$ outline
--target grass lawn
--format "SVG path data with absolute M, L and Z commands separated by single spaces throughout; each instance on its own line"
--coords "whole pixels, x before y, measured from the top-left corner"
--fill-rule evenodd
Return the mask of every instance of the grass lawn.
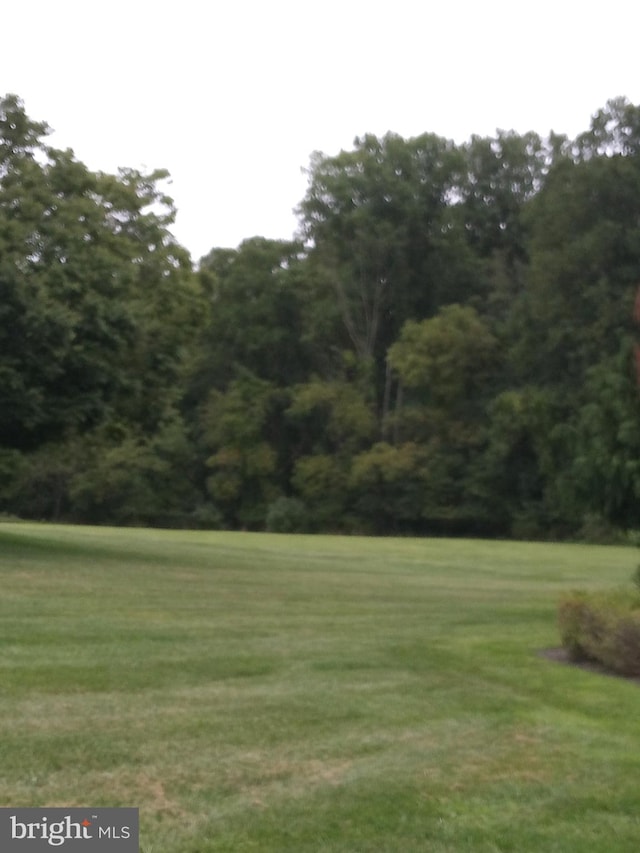
M 590 853 L 637 850 L 640 843 L 640 686 L 548 661 L 538 651 L 558 644 L 555 604 L 561 591 L 627 583 L 639 559 L 635 549 L 474 541 L 280 536 L 263 534 L 129 530 L 0 523 L 0 806 L 139 806 L 142 850 L 148 853 L 212 853 L 216 851 L 450 852 L 529 851 Z

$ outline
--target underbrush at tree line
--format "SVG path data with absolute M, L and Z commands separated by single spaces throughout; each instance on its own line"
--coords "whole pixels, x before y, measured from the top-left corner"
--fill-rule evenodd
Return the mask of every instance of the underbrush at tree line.
M 116 176 L 91 171 L 72 154 L 46 145 L 47 125 L 30 120 L 19 97 L 0 98 L 0 511 L 24 517 L 107 524 L 297 531 L 501 536 L 621 541 L 626 530 L 640 528 L 640 405 L 634 363 L 636 327 L 632 319 L 640 266 L 640 109 L 620 98 L 607 104 L 578 138 L 504 132 L 458 145 L 429 132 L 412 139 L 366 135 L 338 155 L 313 154 L 307 192 L 299 207 L 300 240 L 280 241 L 252 237 L 235 249 L 216 247 L 196 265 L 170 233 L 176 209 L 163 188 L 167 173 L 121 170 Z

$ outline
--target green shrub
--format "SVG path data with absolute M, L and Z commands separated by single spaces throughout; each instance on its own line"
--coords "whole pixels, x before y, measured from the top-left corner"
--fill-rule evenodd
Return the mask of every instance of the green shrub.
M 579 661 L 587 658 L 587 653 L 584 644 L 584 631 L 585 613 L 588 606 L 583 593 L 575 593 L 569 596 L 565 596 L 560 602 L 558 612 L 558 622 L 562 644 L 572 660 Z
M 577 533 L 577 540 L 592 544 L 619 544 L 624 543 L 628 539 L 620 528 L 613 525 L 605 518 L 601 515 L 596 513 L 587 513 L 582 520 L 582 524 Z
M 621 590 L 605 593 L 574 593 L 563 598 L 560 602 L 558 615 L 561 640 L 571 659 L 577 661 L 595 661 L 613 671 L 627 676 L 640 676 L 640 596 L 636 593 Z
M 224 520 L 221 512 L 213 503 L 204 503 L 197 506 L 190 515 L 190 526 L 198 529 L 211 530 L 219 530 L 224 529 Z
M 280 497 L 270 504 L 268 510 L 266 518 L 266 527 L 269 532 L 280 533 L 288 533 L 303 532 L 308 529 L 308 513 L 304 504 L 299 499 L 290 497 Z

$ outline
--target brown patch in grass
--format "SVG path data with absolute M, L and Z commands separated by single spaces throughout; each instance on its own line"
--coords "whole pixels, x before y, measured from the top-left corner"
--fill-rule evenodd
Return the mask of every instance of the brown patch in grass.
M 112 797 L 112 803 L 138 807 L 148 815 L 160 815 L 173 818 L 185 818 L 189 816 L 189 812 L 183 808 L 177 800 L 168 795 L 164 783 L 159 779 L 143 771 L 135 774 L 127 773 L 103 773 L 95 774 L 84 780 L 85 793 L 81 801 L 65 799 L 64 804 L 58 799 L 44 803 L 44 807 L 52 807 L 79 808 L 87 806 L 87 801 L 105 801 Z
M 290 792 L 306 790 L 310 788 L 323 785 L 336 786 L 341 784 L 353 762 L 348 760 L 326 761 L 315 759 L 297 761 L 281 758 L 273 759 L 257 753 L 250 753 L 243 757 L 233 769 L 227 772 L 227 781 L 240 796 L 248 798 L 257 807 L 264 807 L 264 799 L 273 790 L 280 788 Z

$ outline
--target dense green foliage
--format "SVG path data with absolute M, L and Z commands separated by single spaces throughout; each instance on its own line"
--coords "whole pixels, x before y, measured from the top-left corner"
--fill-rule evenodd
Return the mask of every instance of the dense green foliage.
M 195 266 L 170 233 L 175 210 L 162 188 L 166 173 L 121 170 L 117 176 L 92 172 L 71 153 L 47 146 L 47 126 L 29 119 L 18 97 L 0 99 L 0 510 L 29 517 L 104 523 L 350 531 L 460 533 L 546 537 L 613 534 L 616 529 L 640 527 L 640 402 L 633 366 L 633 305 L 640 277 L 640 108 L 620 99 L 609 102 L 576 140 L 500 131 L 494 138 L 473 137 L 461 146 L 430 133 L 408 140 L 395 135 L 357 137 L 352 150 L 312 156 L 296 242 L 249 238 L 235 249 L 215 248 Z

